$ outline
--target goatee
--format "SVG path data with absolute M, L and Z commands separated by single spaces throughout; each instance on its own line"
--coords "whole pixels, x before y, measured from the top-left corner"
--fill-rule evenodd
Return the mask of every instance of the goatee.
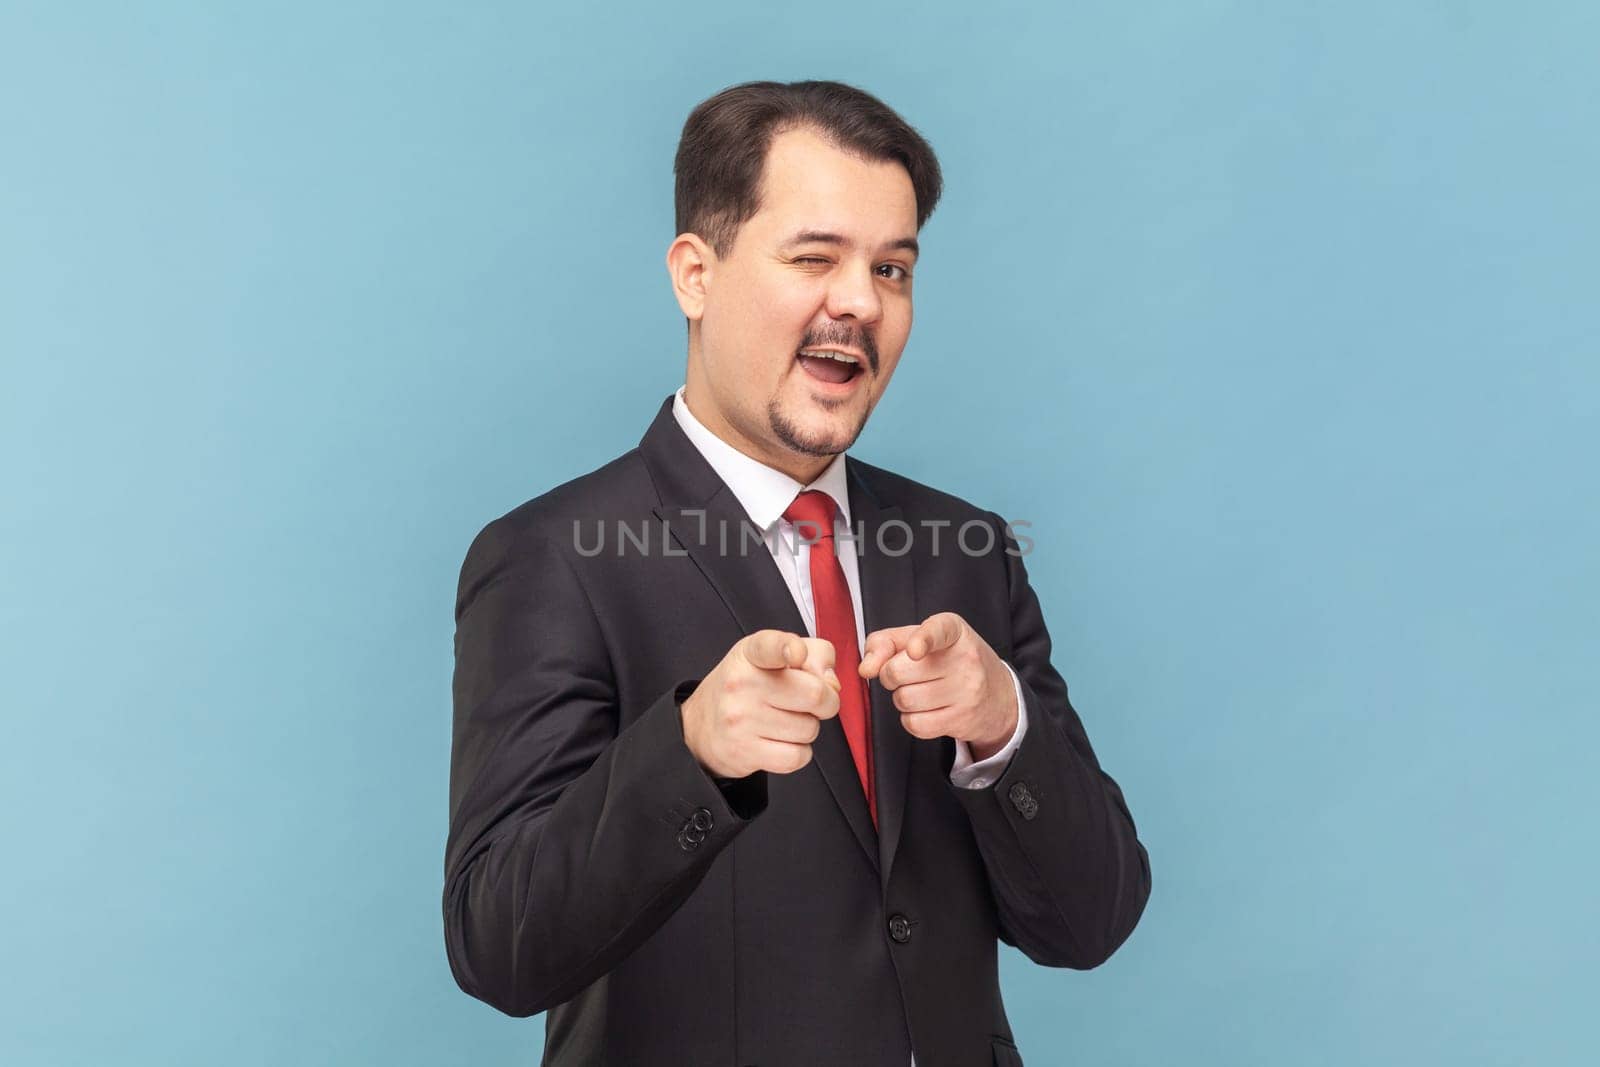
M 860 420 L 847 440 L 841 443 L 833 436 L 823 437 L 808 436 L 792 421 L 786 416 L 775 398 L 769 402 L 767 413 L 772 432 L 787 448 L 802 454 L 821 457 L 836 455 L 852 447 L 864 428 L 865 416 Z

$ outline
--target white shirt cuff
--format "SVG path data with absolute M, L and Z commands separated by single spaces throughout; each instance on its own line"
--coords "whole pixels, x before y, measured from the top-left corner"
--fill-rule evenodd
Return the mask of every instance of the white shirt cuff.
M 990 757 L 974 762 L 969 744 L 959 739 L 955 741 L 955 757 L 950 773 L 950 781 L 959 788 L 980 789 L 989 786 L 1000 776 L 1024 737 L 1027 723 L 1026 706 L 1019 680 L 1010 665 L 1002 661 L 1011 677 L 1016 695 L 1018 719 L 1012 736 L 1002 748 Z

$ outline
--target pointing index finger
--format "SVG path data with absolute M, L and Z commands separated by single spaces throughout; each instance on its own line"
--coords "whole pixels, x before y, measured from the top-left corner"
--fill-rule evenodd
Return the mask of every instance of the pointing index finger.
M 802 666 L 806 660 L 806 650 L 802 641 L 795 635 L 778 630 L 765 630 L 755 634 L 745 643 L 744 652 L 746 660 L 758 668 L 773 670 Z

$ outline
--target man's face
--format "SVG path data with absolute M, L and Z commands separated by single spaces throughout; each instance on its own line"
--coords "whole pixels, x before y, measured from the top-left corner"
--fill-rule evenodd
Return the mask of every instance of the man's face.
M 697 353 L 691 345 L 688 392 L 696 417 L 744 451 L 807 482 L 832 456 L 851 447 L 892 376 L 911 329 L 917 205 L 909 175 L 899 163 L 867 161 L 838 149 L 812 129 L 796 129 L 774 136 L 765 164 L 758 212 L 741 226 L 727 256 L 707 262 Z M 855 366 L 799 354 L 815 350 L 853 357 Z

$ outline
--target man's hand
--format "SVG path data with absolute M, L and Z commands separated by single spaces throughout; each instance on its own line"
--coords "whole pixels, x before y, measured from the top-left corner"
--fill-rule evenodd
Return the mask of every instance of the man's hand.
M 834 672 L 835 654 L 831 642 L 776 630 L 762 630 L 740 639 L 683 703 L 681 709 L 685 743 L 702 767 L 716 777 L 741 778 L 760 770 L 789 774 L 804 767 L 812 758 L 811 745 L 819 733 L 821 720 L 838 715 L 840 682 Z
M 865 678 L 877 677 L 892 694 L 904 728 L 919 739 L 946 736 L 967 742 L 976 761 L 997 753 L 1013 735 L 1018 719 L 1016 695 L 1009 671 L 988 644 L 956 613 L 943 611 L 916 625 L 882 629 L 869 634 L 858 672 Z

